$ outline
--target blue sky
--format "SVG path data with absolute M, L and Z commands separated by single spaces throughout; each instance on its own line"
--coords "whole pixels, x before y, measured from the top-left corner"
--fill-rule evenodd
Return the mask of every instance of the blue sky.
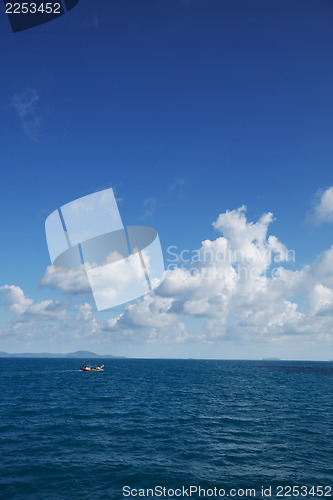
M 214 240 L 222 234 L 211 225 L 219 215 L 246 205 L 247 223 L 258 221 L 263 213 L 273 212 L 275 219 L 269 226 L 267 235 L 274 235 L 297 255 L 295 262 L 285 266 L 295 271 L 313 263 L 332 243 L 329 205 L 320 221 L 309 220 L 321 201 L 320 195 L 332 185 L 333 71 L 333 5 L 327 1 L 189 0 L 137 1 L 81 0 L 77 7 L 63 17 L 37 28 L 12 34 L 5 13 L 0 18 L 1 52 L 1 189 L 2 232 L 0 285 L 16 286 L 37 305 L 46 300 L 58 301 L 73 312 L 88 299 L 77 294 L 74 298 L 54 289 L 39 286 L 49 262 L 44 231 L 44 219 L 59 206 L 97 190 L 113 187 L 119 200 L 119 208 L 125 225 L 148 224 L 158 229 L 165 256 L 169 245 L 192 250 L 200 248 L 202 240 Z M 48 337 L 48 321 L 57 323 L 54 315 L 35 326 L 36 336 L 26 337 L 24 330 L 14 326 L 26 322 L 34 332 L 32 316 L 20 320 L 7 303 L 1 310 L 3 350 L 14 351 L 36 350 L 65 351 L 82 348 L 120 354 L 158 356 L 162 354 L 215 357 L 297 356 L 300 342 L 302 357 L 333 357 L 331 337 L 319 338 L 323 328 L 329 337 L 330 325 L 320 326 L 312 341 L 300 327 L 291 335 L 290 324 L 281 327 L 273 344 L 245 339 L 239 332 L 227 341 L 228 331 L 216 342 L 198 335 L 213 317 L 204 311 L 201 316 L 180 312 L 171 323 L 151 327 L 155 333 L 148 341 L 132 320 L 131 327 L 118 324 L 113 330 L 102 325 L 103 338 L 67 334 L 66 340 L 55 334 Z M 298 310 L 308 307 L 310 288 L 283 297 L 298 305 Z M 159 327 L 170 331 L 181 323 L 188 334 L 178 342 L 171 337 L 159 339 Z M 98 314 L 93 310 L 89 313 L 98 321 L 107 321 L 115 312 Z M 238 320 L 231 305 L 225 321 L 232 326 Z M 330 284 L 319 277 L 315 284 L 325 287 L 325 296 L 329 296 Z M 293 347 L 283 340 L 285 334 L 294 339 Z M 326 319 L 330 314 L 327 299 L 324 304 Z M 59 322 L 59 331 L 65 331 L 65 325 Z

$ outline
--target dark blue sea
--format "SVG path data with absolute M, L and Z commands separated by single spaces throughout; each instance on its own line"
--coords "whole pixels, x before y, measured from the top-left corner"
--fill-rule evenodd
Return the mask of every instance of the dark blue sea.
M 0 359 L 0 471 L 0 499 L 66 500 L 142 498 L 325 498 L 333 496 L 333 363 L 260 361 L 168 360 L 137 360 L 127 359 L 91 360 L 92 364 L 104 362 L 104 372 L 86 373 L 79 371 L 81 360 L 69 359 Z

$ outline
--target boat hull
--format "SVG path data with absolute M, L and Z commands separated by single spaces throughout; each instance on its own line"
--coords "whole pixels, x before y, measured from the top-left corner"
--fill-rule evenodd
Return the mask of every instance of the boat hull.
M 103 371 L 103 369 L 104 365 L 99 366 L 94 368 L 83 366 L 79 369 L 82 371 L 88 372 L 95 371 Z

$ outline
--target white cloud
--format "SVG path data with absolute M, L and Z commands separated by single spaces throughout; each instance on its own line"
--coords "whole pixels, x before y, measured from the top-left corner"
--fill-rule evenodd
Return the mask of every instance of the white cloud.
M 22 314 L 29 309 L 29 307 L 33 304 L 33 300 L 26 297 L 20 287 L 12 285 L 5 285 L 0 287 L 0 290 L 3 294 L 5 298 L 5 303 L 7 308 L 14 313 L 19 315 Z
M 24 293 L 20 287 L 12 285 L 3 285 L 0 290 L 5 299 L 4 304 L 7 310 L 13 313 L 13 317 L 9 325 L 0 327 L 0 335 L 12 338 L 13 342 L 19 341 L 30 342 L 36 341 L 40 342 L 49 343 L 61 341 L 65 344 L 70 344 L 76 340 L 79 342 L 86 339 L 98 342 L 103 336 L 103 326 L 102 322 L 98 321 L 92 312 L 92 306 L 86 303 L 76 306 L 72 306 L 64 301 L 43 300 L 39 302 L 35 302 L 31 299 L 26 297 Z
M 22 127 L 24 132 L 31 140 L 36 141 L 39 139 L 42 120 L 40 113 L 38 113 L 37 108 L 38 103 L 39 99 L 39 95 L 35 89 L 29 89 L 14 95 L 12 99 L 12 105 L 17 112 L 21 122 Z
M 143 220 L 151 218 L 154 214 L 156 210 L 157 205 L 156 200 L 155 198 L 148 198 L 144 200 L 143 205 L 143 212 L 139 218 L 141 220 Z
M 333 187 L 329 187 L 323 191 L 319 191 L 317 194 L 316 201 L 313 213 L 309 217 L 310 221 L 317 225 L 326 222 L 333 223 Z
M 178 177 L 176 177 L 172 185 L 170 186 L 169 191 L 172 192 L 176 193 L 177 195 L 180 199 L 184 199 L 185 197 L 185 189 L 186 182 L 184 178 Z
M 253 342 L 268 343 L 272 346 L 302 341 L 308 345 L 333 343 L 333 246 L 324 252 L 310 265 L 295 270 L 295 262 L 289 263 L 295 255 L 275 236 L 268 233 L 274 219 L 271 213 L 264 214 L 255 222 L 247 221 L 246 210 L 243 206 L 237 209 L 220 214 L 213 226 L 219 233 L 216 239 L 203 241 L 199 249 L 192 252 L 193 260 L 182 268 L 180 261 L 174 269 L 167 269 L 165 279 L 157 289 L 136 302 L 128 305 L 114 317 L 101 320 L 106 316 L 96 316 L 90 304 L 75 306 L 74 313 L 69 313 L 64 302 L 43 301 L 35 304 L 17 287 L 7 285 L 0 289 L 5 296 L 7 308 L 14 313 L 17 321 L 36 322 L 48 319 L 48 330 L 61 335 L 65 332 L 78 340 L 85 338 L 115 338 L 152 345 L 172 345 L 190 343 L 208 344 L 226 342 L 246 343 Z M 49 267 L 42 279 L 42 285 L 55 287 L 71 294 L 89 291 L 88 283 L 80 274 L 63 272 Z
M 325 286 L 320 283 L 316 283 L 314 287 L 309 293 L 309 303 L 311 307 L 311 311 L 313 314 L 322 313 L 325 311 L 331 310 L 333 313 L 333 290 Z
M 159 328 L 168 326 L 178 317 L 169 310 L 172 308 L 173 299 L 152 295 L 154 294 L 149 294 L 136 304 L 129 304 L 124 313 L 119 317 L 118 322 L 121 326 L 130 327 Z
M 5 298 L 5 306 L 9 311 L 13 312 L 20 321 L 28 320 L 32 317 L 59 318 L 66 312 L 66 307 L 64 303 L 50 300 L 46 300 L 36 303 L 31 299 L 26 297 L 23 291 L 20 287 L 13 285 L 5 285 L 0 288 L 0 292 L 2 292 Z
M 48 266 L 43 276 L 40 281 L 40 285 L 43 287 L 48 287 L 61 290 L 66 293 L 74 295 L 82 293 L 89 293 L 91 290 L 89 282 L 85 271 L 83 267 L 77 270 L 73 269 L 68 270 L 64 270 L 51 265 L 52 266 Z
M 128 307 L 126 311 L 108 326 L 113 329 L 143 326 L 154 331 L 155 339 L 170 339 L 170 333 L 179 321 L 183 323 L 187 332 L 182 338 L 211 342 L 223 339 L 252 339 L 275 342 L 279 339 L 302 335 L 312 339 L 316 338 L 327 341 L 333 341 L 333 315 L 327 314 L 333 301 L 333 248 L 323 253 L 314 264 L 299 270 L 288 269 L 288 261 L 295 256 L 276 236 L 268 235 L 268 229 L 274 219 L 271 213 L 264 214 L 256 223 L 247 220 L 245 213 L 247 209 L 243 206 L 238 209 L 220 214 L 212 226 L 223 234 L 213 241 L 205 240 L 195 254 L 196 258 L 185 268 L 177 267 L 166 272 L 166 277 L 155 293 L 147 296 L 141 301 Z M 185 323 L 196 318 L 203 321 L 203 328 L 190 330 Z M 301 310 L 298 303 L 300 297 L 309 307 Z M 162 303 L 160 299 L 168 299 L 168 303 Z
M 97 335 L 101 330 L 101 325 L 95 317 L 92 311 L 92 307 L 89 303 L 84 303 L 84 304 L 76 306 L 78 313 L 78 323 L 80 327 L 76 334 L 80 339 L 80 337 L 84 331 L 89 336 Z

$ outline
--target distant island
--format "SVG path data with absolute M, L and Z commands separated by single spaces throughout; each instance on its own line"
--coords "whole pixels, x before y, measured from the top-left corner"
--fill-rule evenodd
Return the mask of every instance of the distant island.
M 261 360 L 266 361 L 281 361 L 281 359 L 279 358 L 273 357 L 271 358 L 264 358 Z
M 42 353 L 15 353 L 11 354 L 6 352 L 0 352 L 0 358 L 60 358 L 118 358 L 125 358 L 125 356 L 116 356 L 108 354 L 108 355 L 103 354 L 103 355 L 88 351 L 82 351 L 78 351 L 64 354 L 58 353 L 55 354 L 46 352 Z

